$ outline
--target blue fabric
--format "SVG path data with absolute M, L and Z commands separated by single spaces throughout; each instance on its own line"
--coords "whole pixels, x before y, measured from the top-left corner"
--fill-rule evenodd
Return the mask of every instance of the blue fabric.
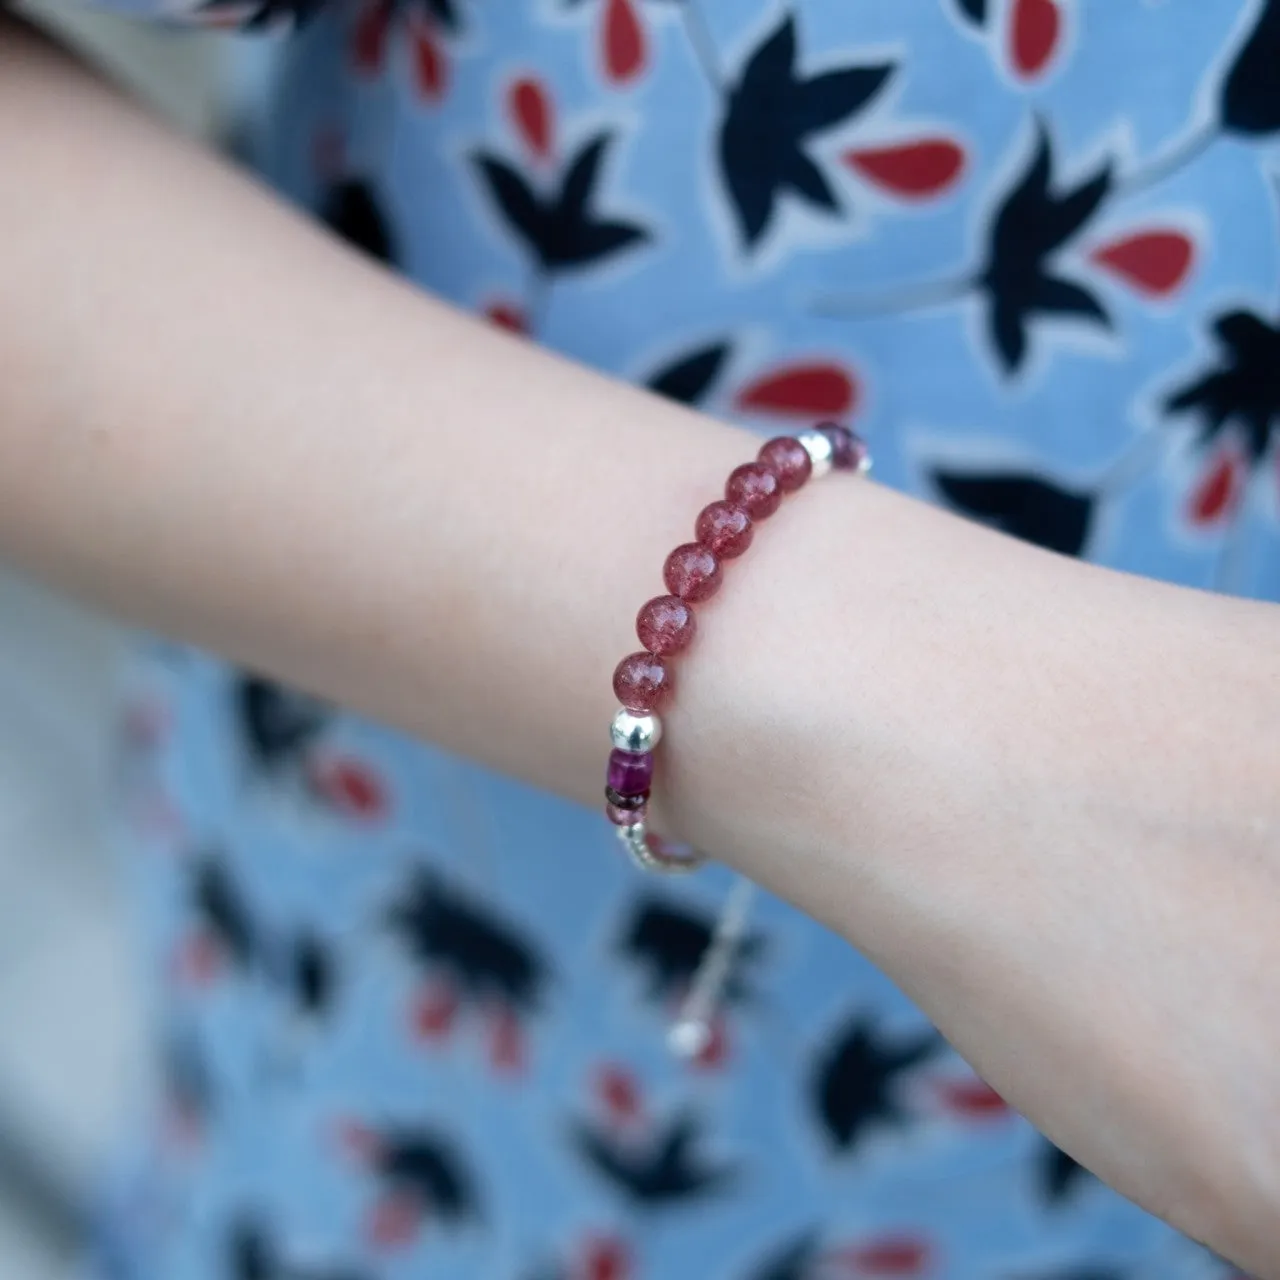
M 1069 555 L 1176 581 L 1273 599 L 1279 586 L 1273 409 L 1280 403 L 1274 139 L 1280 128 L 1280 2 L 1139 3 L 1132 0 L 681 0 L 370 0 L 315 13 L 289 41 L 262 167 L 282 192 L 424 286 L 589 364 L 769 432 L 839 417 L 871 439 L 879 479 Z M 716 868 L 678 885 L 649 882 L 621 862 L 604 819 L 193 654 L 163 650 L 139 674 L 131 714 L 133 831 L 165 1026 L 170 1096 L 115 1221 L 143 1278 L 370 1277 L 504 1280 L 833 1280 L 837 1277 L 1190 1280 L 1231 1270 L 1093 1181 L 986 1089 L 898 991 L 836 938 L 772 899 L 759 908 L 712 1051 L 692 1067 L 668 1058 L 662 1035 L 728 882 Z M 255 17 L 223 3 L 196 15 Z

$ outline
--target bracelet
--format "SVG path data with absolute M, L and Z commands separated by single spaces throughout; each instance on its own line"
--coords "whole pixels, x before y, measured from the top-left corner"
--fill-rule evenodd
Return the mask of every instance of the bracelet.
M 609 757 L 605 791 L 607 816 L 634 862 L 647 871 L 679 875 L 696 869 L 706 860 L 695 849 L 661 839 L 648 830 L 647 815 L 654 769 L 654 750 L 662 738 L 662 724 L 656 710 L 672 689 L 669 660 L 687 647 L 697 633 L 693 606 L 710 598 L 721 588 L 723 562 L 741 556 L 751 546 L 755 524 L 776 512 L 784 497 L 833 469 L 863 474 L 871 468 L 870 455 L 864 440 L 844 426 L 826 424 L 791 437 L 774 438 L 762 446 L 755 461 L 739 466 L 728 476 L 724 499 L 704 507 L 695 524 L 696 541 L 679 546 L 667 557 L 662 577 L 670 594 L 650 599 L 639 611 L 635 627 L 644 650 L 625 657 L 614 671 L 613 690 L 622 704 L 611 724 L 612 751 Z
M 697 631 L 693 605 L 710 598 L 721 586 L 721 562 L 741 556 L 751 545 L 755 524 L 776 512 L 784 496 L 834 469 L 862 473 L 870 470 L 871 458 L 865 442 L 846 427 L 828 423 L 791 437 L 771 439 L 760 449 L 756 461 L 734 469 L 726 483 L 725 498 L 706 506 L 695 521 L 696 541 L 676 548 L 665 561 L 663 576 L 669 594 L 651 599 L 639 612 L 635 626 L 644 650 L 625 657 L 615 670 L 612 686 L 622 705 L 611 722 L 612 751 L 609 758 L 605 791 L 607 816 L 634 862 L 646 871 L 677 875 L 698 869 L 706 859 L 693 848 L 664 840 L 648 830 L 647 815 L 654 770 L 654 751 L 663 736 L 657 708 L 672 689 L 668 659 L 688 646 Z M 744 877 L 735 885 L 709 938 L 667 1037 L 669 1048 L 679 1057 L 696 1060 L 713 1042 L 712 1019 L 725 992 L 743 939 L 754 885 Z

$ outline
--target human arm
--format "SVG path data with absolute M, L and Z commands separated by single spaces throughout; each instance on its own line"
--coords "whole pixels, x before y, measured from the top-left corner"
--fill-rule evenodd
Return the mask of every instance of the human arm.
M 1278 1143 L 1264 1122 L 1277 1102 L 1275 886 L 1280 870 L 1280 667 L 1276 611 L 1105 573 L 1019 545 L 881 489 L 830 480 L 788 503 L 708 607 L 667 721 L 662 788 L 666 823 L 836 927 L 903 984 L 992 1083 L 1056 1139 L 1122 1190 L 1266 1276 L 1280 1276 Z M 175 141 L 40 41 L 7 26 L 0 38 L 0 145 L 9 197 L 0 203 L 0 547 L 13 562 L 136 621 L 192 640 L 547 787 L 598 804 L 613 661 L 631 648 L 634 608 L 658 588 L 657 567 L 730 468 L 754 453 L 754 437 L 596 376 L 468 320 L 347 252 L 241 177 Z

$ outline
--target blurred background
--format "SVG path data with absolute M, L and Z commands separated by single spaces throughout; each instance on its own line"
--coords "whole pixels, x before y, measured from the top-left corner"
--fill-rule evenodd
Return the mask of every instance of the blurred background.
M 0 1275 L 7 1280 L 65 1280 L 75 1273 L 77 1217 L 146 1081 L 142 1037 L 143 1010 L 125 927 L 127 909 L 107 833 L 113 703 L 123 637 L 107 622 L 14 578 L 0 574 Z M 162 32 L 130 21 L 76 12 L 66 0 L 55 8 L 31 11 L 129 84 L 186 131 L 216 140 L 225 137 L 252 103 L 265 71 L 270 44 L 207 33 Z

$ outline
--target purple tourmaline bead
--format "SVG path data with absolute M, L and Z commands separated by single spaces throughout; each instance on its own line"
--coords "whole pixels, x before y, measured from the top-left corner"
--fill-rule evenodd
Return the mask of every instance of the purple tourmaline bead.
M 654 768 L 654 757 L 652 752 L 638 753 L 615 748 L 610 754 L 607 775 L 607 785 L 620 795 L 627 796 L 642 795 L 650 790 Z
M 836 470 L 861 470 L 870 453 L 864 440 L 848 428 L 838 424 L 828 423 L 818 428 L 831 442 L 833 451 L 832 464 Z

